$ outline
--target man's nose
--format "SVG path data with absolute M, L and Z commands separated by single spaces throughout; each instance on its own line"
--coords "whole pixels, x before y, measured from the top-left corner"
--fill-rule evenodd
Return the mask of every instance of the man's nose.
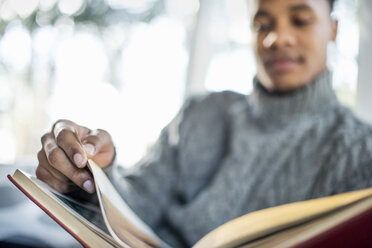
M 288 47 L 292 46 L 296 43 L 296 39 L 295 35 L 291 29 L 278 27 L 267 34 L 263 41 L 263 46 L 268 49 L 274 49 Z

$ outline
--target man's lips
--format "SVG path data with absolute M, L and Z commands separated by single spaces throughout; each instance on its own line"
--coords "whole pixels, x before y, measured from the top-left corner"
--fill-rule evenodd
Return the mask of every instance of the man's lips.
M 302 61 L 304 61 L 299 58 L 288 58 L 285 57 L 281 58 L 276 58 L 268 60 L 265 63 L 266 67 L 271 71 L 278 73 L 284 72 L 288 72 L 295 69 L 301 62 Z

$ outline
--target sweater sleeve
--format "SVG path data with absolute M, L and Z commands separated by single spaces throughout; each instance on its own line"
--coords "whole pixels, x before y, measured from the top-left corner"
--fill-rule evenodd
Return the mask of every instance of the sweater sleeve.
M 176 117 L 162 131 L 157 141 L 149 150 L 143 159 L 129 169 L 122 169 L 118 167 L 111 168 L 110 176 L 115 186 L 130 207 L 149 225 L 154 228 L 161 224 L 162 218 L 169 207 L 173 203 L 186 200 L 196 195 L 205 184 L 203 182 L 209 178 L 215 167 L 223 151 L 221 147 L 225 141 L 223 137 L 225 126 L 223 119 L 225 110 L 235 102 L 243 99 L 242 95 L 230 92 L 220 92 L 191 98 L 184 105 Z

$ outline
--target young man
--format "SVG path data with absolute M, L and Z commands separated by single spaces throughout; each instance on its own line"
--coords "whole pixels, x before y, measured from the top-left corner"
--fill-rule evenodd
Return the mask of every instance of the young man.
M 42 150 L 38 153 L 39 165 L 36 172 L 37 176 L 61 192 L 67 192 L 77 186 L 89 192 L 95 191 L 89 175 L 83 168 L 88 158 L 92 158 L 105 169 L 123 197 L 138 215 L 153 228 L 163 239 L 176 247 L 191 246 L 208 232 L 227 221 L 252 211 L 281 204 L 329 195 L 372 186 L 372 128 L 356 119 L 350 111 L 339 104 L 332 89 L 330 74 L 326 68 L 326 54 L 327 44 L 335 39 L 337 31 L 337 22 L 331 18 L 332 0 L 252 0 L 250 7 L 253 12 L 253 27 L 256 38 L 255 48 L 258 66 L 254 92 L 249 97 L 231 92 L 216 93 L 188 101 L 177 116 L 162 132 L 158 140 L 146 157 L 130 170 L 119 172 L 109 165 L 114 158 L 114 148 L 109 134 L 102 130 L 93 131 L 66 120 L 58 121 L 42 139 Z

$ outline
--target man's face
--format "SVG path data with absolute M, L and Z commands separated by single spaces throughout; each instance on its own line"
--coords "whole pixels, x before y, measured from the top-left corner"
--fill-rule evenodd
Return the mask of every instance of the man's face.
M 328 0 L 251 0 L 255 2 L 255 11 L 253 15 L 253 26 L 255 37 L 255 50 L 258 67 L 257 77 L 262 84 L 268 89 L 280 91 L 289 91 L 294 90 L 310 82 L 326 70 L 327 45 L 329 41 L 335 40 L 337 29 L 337 22 L 331 19 L 330 14 L 330 8 Z

